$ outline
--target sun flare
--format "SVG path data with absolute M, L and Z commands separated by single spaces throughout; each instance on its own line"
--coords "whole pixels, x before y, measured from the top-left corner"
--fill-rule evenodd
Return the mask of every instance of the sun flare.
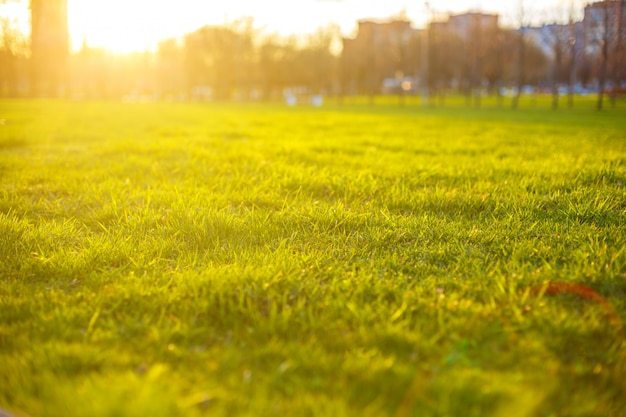
M 270 33 L 277 32 L 281 34 L 312 33 L 319 27 L 332 23 L 338 24 L 344 33 L 349 33 L 359 18 L 386 18 L 405 10 L 412 21 L 418 25 L 424 22 L 424 3 L 399 0 L 390 0 L 383 2 L 376 0 L 233 0 L 227 2 L 191 0 L 68 0 L 69 27 L 73 50 L 79 49 L 84 41 L 91 47 L 101 47 L 117 52 L 153 50 L 161 39 L 180 36 L 207 24 L 220 24 L 244 17 L 253 17 L 256 26 Z M 435 0 L 430 2 L 433 7 L 446 8 L 470 7 L 471 0 L 442 1 Z
M 117 52 L 138 51 L 155 48 L 160 40 L 183 35 L 204 25 L 221 24 L 245 17 L 252 17 L 256 25 L 265 31 L 285 34 L 314 32 L 316 28 L 332 22 L 348 26 L 354 24 L 355 18 L 350 15 L 354 13 L 355 5 L 350 0 L 345 3 L 328 2 L 315 0 L 301 0 L 297 2 L 281 0 L 252 1 L 248 0 L 232 0 L 227 3 L 214 1 L 180 0 L 174 2 L 170 0 L 110 0 L 106 2 L 99 0 L 68 0 L 69 28 L 72 41 L 72 48 L 77 51 L 84 41 L 90 46 L 101 47 Z M 355 8 L 365 13 L 372 12 L 378 15 L 378 11 L 370 5 L 366 8 L 365 1 Z
M 140 51 L 148 49 L 154 49 L 160 40 L 184 33 L 204 24 L 213 22 L 217 13 L 213 11 L 213 2 L 207 2 L 200 7 L 193 10 L 181 6 L 180 2 L 141 0 L 109 0 L 105 2 L 94 0 L 68 0 L 68 13 L 69 27 L 73 49 L 78 49 L 82 43 L 86 42 L 89 46 L 106 48 L 115 52 L 121 52 Z
M 430 0 L 430 17 L 425 12 L 425 1 L 388 0 L 384 2 L 376 0 L 231 0 L 224 2 L 210 0 L 68 0 L 68 19 L 72 50 L 78 51 L 85 42 L 89 46 L 123 53 L 136 51 L 155 50 L 160 40 L 184 35 L 204 25 L 222 24 L 243 17 L 252 17 L 256 27 L 266 33 L 295 34 L 313 33 L 319 27 L 332 23 L 339 25 L 344 34 L 348 34 L 355 28 L 357 19 L 370 18 L 388 18 L 403 11 L 416 27 L 422 26 L 427 20 L 449 12 L 459 12 L 475 9 L 500 13 L 505 22 L 517 13 L 518 0 Z M 27 33 L 29 24 L 27 1 L 2 4 L 2 12 L 19 20 L 19 26 Z M 544 8 L 552 4 L 561 4 L 565 0 L 526 0 L 525 5 L 530 8 Z M 584 0 L 575 0 L 580 6 Z

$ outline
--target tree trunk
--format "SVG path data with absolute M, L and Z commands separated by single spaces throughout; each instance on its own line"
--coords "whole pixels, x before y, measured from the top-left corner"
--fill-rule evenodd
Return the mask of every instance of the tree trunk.
M 569 66 L 568 89 L 568 107 L 573 109 L 574 105 L 574 90 L 576 82 L 576 29 L 573 17 L 573 7 L 574 9 L 573 1 L 571 1 L 570 6 L 569 29 L 570 29 L 569 48 Z
M 517 109 L 519 104 L 519 99 L 523 88 L 525 71 L 524 69 L 525 65 L 524 36 L 521 32 L 519 37 L 518 54 L 518 69 L 517 90 L 513 98 L 512 105 L 512 109 Z
M 603 41 L 602 49 L 601 62 L 600 72 L 599 79 L 597 109 L 602 111 L 603 107 L 603 101 L 605 90 L 607 70 L 607 66 L 608 56 L 607 51 L 608 47 L 607 46 L 607 42 Z
M 599 78 L 599 86 L 597 106 L 598 111 L 603 109 L 603 102 L 605 90 L 607 74 L 608 59 L 609 39 L 609 12 L 608 7 L 604 7 L 603 26 L 603 37 L 601 41 L 601 62 Z
M 554 51 L 555 55 L 555 59 L 553 68 L 552 81 L 552 109 L 554 110 L 558 109 L 559 103 L 558 78 L 558 74 L 561 63 L 561 52 L 558 37 L 555 42 L 556 42 Z
M 575 56 L 576 54 L 575 45 L 575 41 L 570 41 L 570 60 L 568 94 L 568 107 L 573 109 L 574 105 L 574 91 L 576 80 L 576 60 Z

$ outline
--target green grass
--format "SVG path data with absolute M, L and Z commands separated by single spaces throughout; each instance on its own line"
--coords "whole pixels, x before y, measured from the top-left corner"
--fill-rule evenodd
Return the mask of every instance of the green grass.
M 626 346 L 622 324 L 626 317 L 626 119 L 623 107 L 596 113 L 590 99 L 571 110 L 550 111 L 529 105 L 517 112 L 493 107 L 481 109 L 347 105 L 316 108 L 267 105 L 133 104 L 5 101 L 0 103 L 0 221 L 0 408 L 31 417 L 88 416 L 626 416 Z M 542 287 L 551 282 L 585 285 L 610 304 L 573 292 L 543 294 Z

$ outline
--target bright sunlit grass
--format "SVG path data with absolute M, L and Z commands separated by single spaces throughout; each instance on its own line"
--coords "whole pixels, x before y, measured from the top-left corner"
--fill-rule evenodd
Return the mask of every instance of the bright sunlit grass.
M 466 110 L 460 101 L 444 109 L 410 106 L 350 104 L 323 108 L 243 105 L 0 102 L 0 240 L 0 407 L 28 416 L 423 416 L 620 416 L 626 409 L 626 347 L 621 323 L 626 319 L 626 118 L 623 109 L 595 112 L 583 103 L 577 109 L 552 112 L 543 108 Z M 583 284 L 586 292 L 542 293 L 544 283 Z

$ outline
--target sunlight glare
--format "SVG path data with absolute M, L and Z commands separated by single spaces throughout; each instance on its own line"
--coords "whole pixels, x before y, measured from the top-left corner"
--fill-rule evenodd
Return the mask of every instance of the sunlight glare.
M 317 28 L 333 23 L 337 24 L 346 36 L 355 30 L 357 20 L 368 18 L 385 19 L 404 11 L 415 27 L 422 27 L 429 18 L 437 18 L 451 12 L 457 13 L 472 10 L 500 13 L 504 24 L 516 24 L 519 0 L 429 0 L 430 17 L 426 11 L 426 1 L 387 0 L 383 2 L 376 0 L 232 0 L 225 2 L 209 0 L 68 0 L 69 27 L 73 50 L 79 50 L 84 40 L 91 47 L 101 47 L 117 52 L 155 50 L 160 40 L 181 36 L 205 25 L 216 25 L 232 22 L 241 17 L 254 17 L 255 27 L 266 33 L 278 33 L 282 35 L 314 33 Z M 562 5 L 564 0 L 524 0 L 525 8 L 534 9 L 533 16 L 537 14 L 537 7 L 544 9 L 551 5 Z
M 109 0 L 105 2 L 97 0 L 68 0 L 68 18 L 73 50 L 79 49 L 85 40 L 90 47 L 99 47 L 122 53 L 135 51 L 154 50 L 160 40 L 181 35 L 191 31 L 205 24 L 216 24 L 223 20 L 223 15 L 220 15 L 218 3 L 212 1 L 198 2 L 191 7 L 185 7 L 191 1 L 145 0 Z

